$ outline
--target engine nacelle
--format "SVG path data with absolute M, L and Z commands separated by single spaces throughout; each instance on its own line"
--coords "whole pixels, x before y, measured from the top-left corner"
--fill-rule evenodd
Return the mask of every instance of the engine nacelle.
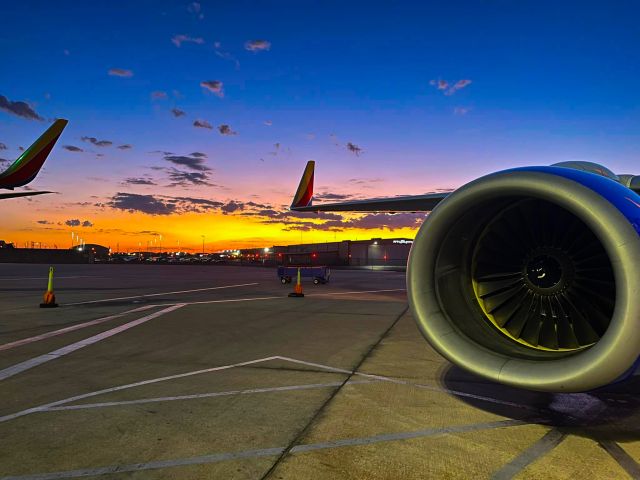
M 632 372 L 640 352 L 640 195 L 607 177 L 563 167 L 527 167 L 500 172 L 483 177 L 460 188 L 439 204 L 424 222 L 414 241 L 408 265 L 407 282 L 412 311 L 422 333 L 435 349 L 454 364 L 494 381 L 533 390 L 574 392 L 590 390 L 613 382 Z

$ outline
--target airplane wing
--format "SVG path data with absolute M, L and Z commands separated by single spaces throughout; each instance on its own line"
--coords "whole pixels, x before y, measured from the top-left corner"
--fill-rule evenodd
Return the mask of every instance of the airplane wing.
M 31 182 L 36 176 L 40 170 L 68 122 L 67 120 L 62 119 L 58 119 L 28 148 L 21 154 L 19 158 L 8 167 L 5 171 L 0 174 L 0 189 L 11 189 L 25 185 Z M 21 194 L 3 194 L 0 198 L 11 198 L 17 196 L 25 196 L 50 192 L 21 192 Z
M 436 193 L 420 195 L 370 199 L 326 204 L 312 205 L 315 161 L 308 161 L 291 206 L 289 210 L 305 212 L 338 211 L 371 212 L 413 212 L 430 211 L 451 192 Z
M 3 199 L 19 197 L 31 196 L 45 194 L 53 193 L 55 192 L 45 191 L 27 191 L 23 192 L 0 193 L 0 199 Z

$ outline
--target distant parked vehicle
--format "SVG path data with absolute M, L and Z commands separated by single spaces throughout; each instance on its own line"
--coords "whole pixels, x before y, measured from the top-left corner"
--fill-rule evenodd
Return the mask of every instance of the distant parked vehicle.
M 290 283 L 297 278 L 298 270 L 300 270 L 301 278 L 312 278 L 314 284 L 324 284 L 329 282 L 331 272 L 329 267 L 325 266 L 279 266 L 277 272 L 279 278 L 282 284 Z

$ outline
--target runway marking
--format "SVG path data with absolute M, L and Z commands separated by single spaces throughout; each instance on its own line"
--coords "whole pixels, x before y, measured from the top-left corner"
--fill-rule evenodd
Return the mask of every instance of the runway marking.
M 133 313 L 156 307 L 155 305 L 146 305 L 137 308 L 116 314 L 67 327 L 31 337 L 26 338 L 5 344 L 0 345 L 0 351 L 8 350 L 14 348 L 27 344 L 35 342 L 80 329 L 96 325 Z
M 492 403 L 531 410 L 539 412 L 539 409 L 516 403 L 483 396 L 424 384 L 420 384 L 393 378 L 389 377 L 358 372 L 352 372 L 348 370 L 333 367 L 326 365 L 299 360 L 287 357 L 278 357 L 279 359 L 305 365 L 345 374 L 353 374 L 372 379 L 424 389 L 469 398 L 480 400 Z
M 47 278 L 45 274 L 44 276 L 34 277 L 4 277 L 0 278 L 0 281 L 11 281 L 34 280 L 40 280 L 46 282 Z M 98 276 L 89 275 L 85 276 L 55 276 L 56 280 L 63 279 L 91 278 L 106 278 L 103 276 Z
M 565 438 L 566 434 L 556 429 L 552 429 L 532 445 L 517 456 L 505 465 L 492 476 L 492 480 L 507 480 L 511 479 L 520 473 L 529 465 L 555 448 Z
M 281 295 L 276 296 L 257 297 L 233 299 L 215 300 L 184 302 L 185 305 L 207 304 L 240 302 L 249 301 L 269 300 L 278 299 L 284 299 L 289 297 Z M 311 294 L 306 294 L 307 297 L 325 296 L 354 294 L 377 293 L 401 291 L 406 291 L 406 289 L 384 289 L 382 290 L 354 291 L 348 292 L 335 292 Z M 159 304 L 158 306 L 171 305 L 169 304 Z
M 257 281 L 252 283 L 239 284 L 233 285 L 229 285 L 188 290 L 167 292 L 121 297 L 78 302 L 63 304 L 66 306 L 82 305 L 115 301 L 139 298 L 154 297 L 158 296 L 171 295 L 204 291 L 233 288 L 238 287 L 258 285 Z
M 115 465 L 93 468 L 35 474 L 2 477 L 0 480 L 57 480 L 67 478 L 75 478 L 116 473 L 125 473 L 175 467 L 210 464 L 228 460 L 254 458 L 280 455 L 285 451 L 285 447 L 277 447 L 234 452 L 227 452 L 188 458 L 164 460 L 126 465 Z M 521 425 L 525 422 L 518 420 L 503 420 L 491 422 L 405 432 L 385 434 L 367 437 L 343 439 L 320 443 L 297 445 L 291 449 L 291 453 L 303 453 L 334 448 L 358 446 L 443 435 L 510 427 Z
M 56 359 L 73 352 L 122 332 L 165 314 L 178 309 L 185 305 L 179 304 L 171 306 L 138 319 L 85 339 L 63 347 L 53 351 L 11 366 L 0 371 L 0 381 L 7 379 L 27 370 Z
M 598 442 L 607 452 L 629 475 L 632 479 L 640 479 L 640 465 L 617 443 L 613 441 L 608 440 Z
M 62 411 L 109 407 L 170 401 L 209 398 L 227 396 L 263 393 L 292 391 L 324 388 L 340 386 L 344 382 L 328 382 L 330 383 L 309 384 L 249 389 L 186 395 L 178 396 L 147 398 L 132 400 L 119 401 L 85 404 L 67 405 L 47 408 L 40 411 Z M 366 384 L 374 382 L 374 380 L 349 381 L 346 385 Z
M 195 375 L 255 364 L 275 359 L 279 357 L 271 356 L 249 361 L 215 367 L 162 377 L 156 378 L 108 388 L 101 390 L 69 397 L 65 399 L 53 402 L 36 407 L 29 408 L 18 412 L 0 417 L 0 423 L 24 416 L 33 413 L 45 411 L 49 408 L 107 393 L 110 393 L 136 387 Z

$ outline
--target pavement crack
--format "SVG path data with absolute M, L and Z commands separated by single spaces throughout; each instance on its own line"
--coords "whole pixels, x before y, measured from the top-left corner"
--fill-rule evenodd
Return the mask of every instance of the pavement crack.
M 277 468 L 299 442 L 308 433 L 315 422 L 323 413 L 336 396 L 341 390 L 356 374 L 365 361 L 375 350 L 389 334 L 403 316 L 407 313 L 409 307 L 407 304 L 402 311 L 389 326 L 380 336 L 364 353 L 355 366 L 351 368 L 344 381 L 332 391 L 332 392 L 306 424 L 298 433 L 277 458 L 267 472 L 262 476 L 260 480 L 265 480 L 271 477 Z

